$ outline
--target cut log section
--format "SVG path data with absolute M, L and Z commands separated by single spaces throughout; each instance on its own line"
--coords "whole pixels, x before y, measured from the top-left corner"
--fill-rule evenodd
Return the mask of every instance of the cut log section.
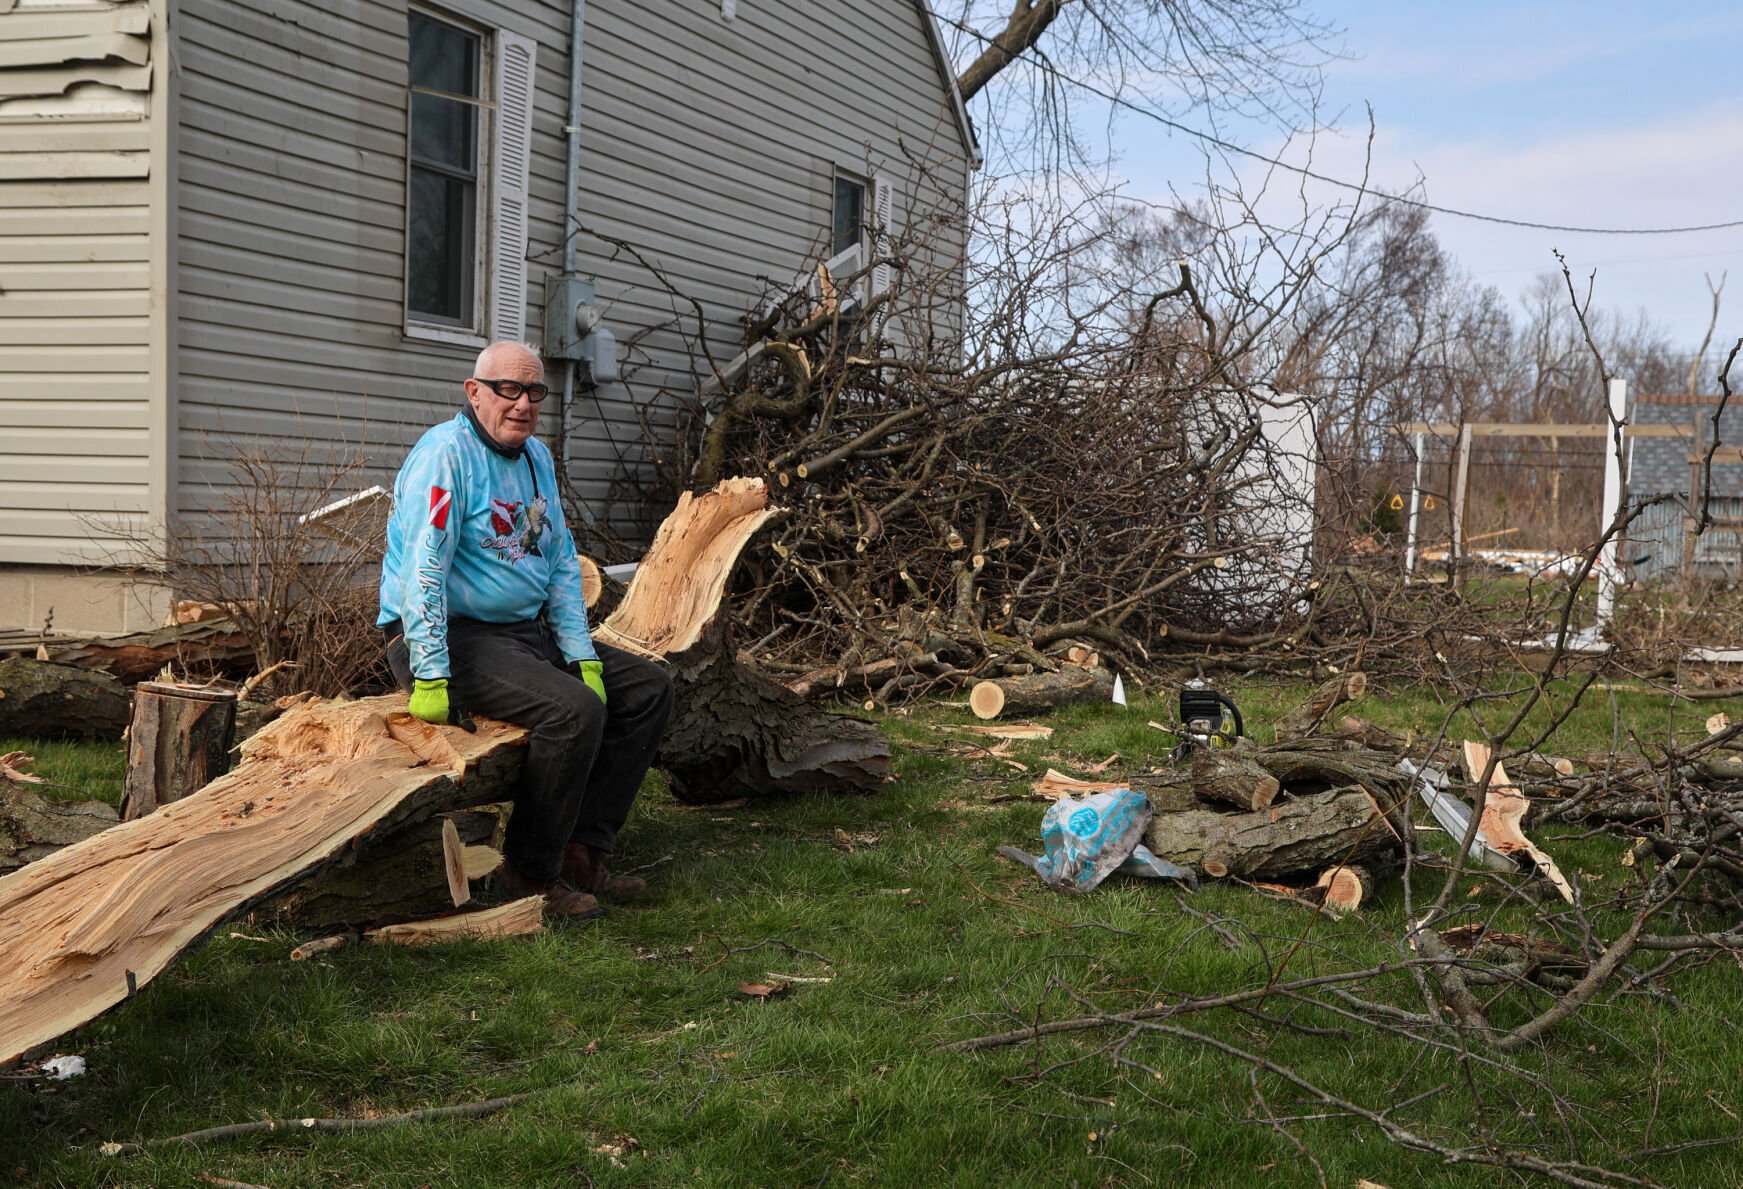
M 153 678 L 167 666 L 202 675 L 244 677 L 254 666 L 254 655 L 247 639 L 229 619 L 170 625 L 156 630 L 111 638 L 87 640 L 50 650 L 50 660 L 106 672 L 124 682 L 132 683 Z
M 10 657 L 0 662 L 0 737 L 103 740 L 120 740 L 127 725 L 129 709 L 127 691 L 121 683 L 102 672 L 73 665 L 47 662 L 23 657 Z
M 0 878 L 0 1065 L 93 1019 L 156 977 L 176 956 L 229 917 L 244 911 L 299 874 L 337 858 L 361 835 L 472 801 L 498 800 L 523 759 L 526 734 L 521 728 L 480 720 L 478 734 L 429 726 L 403 713 L 403 696 L 299 707 L 266 728 L 245 745 L 243 763 L 198 794 L 106 831 Z
M 1213 877 L 1273 879 L 1323 871 L 1328 866 L 1388 861 L 1400 846 L 1400 838 L 1369 793 L 1359 789 L 1344 789 L 1308 798 L 1278 802 L 1270 808 L 1250 813 L 1227 813 L 1206 809 L 1157 814 L 1145 830 L 1145 843 L 1157 856 Z
M 1191 791 L 1201 798 L 1232 805 L 1240 809 L 1251 811 L 1263 809 L 1272 804 L 1281 789 L 1280 781 L 1255 760 L 1221 749 L 1199 749 L 1193 756 L 1191 766 Z
M 1338 916 L 1357 911 L 1372 894 L 1373 879 L 1367 868 L 1357 865 L 1337 865 L 1321 873 L 1315 885 L 1322 893 L 1321 904 L 1330 915 Z
M 162 683 L 143 683 L 135 687 L 132 718 L 128 733 L 127 764 L 121 808 L 123 821 L 142 817 L 203 787 L 228 769 L 237 705 L 235 693 L 208 688 Z
M 1107 669 L 1068 665 L 1055 672 L 1045 672 L 978 682 L 971 689 L 969 697 L 970 708 L 977 717 L 988 720 L 1003 716 L 1022 717 L 1081 702 L 1111 700 L 1114 687 L 1113 674 Z
M 1280 742 L 1304 737 L 1312 734 L 1336 707 L 1362 697 L 1366 690 L 1367 678 L 1362 672 L 1352 672 L 1322 684 L 1301 704 L 1278 719 L 1275 726 L 1275 738 Z
M 1530 808 L 1530 801 L 1511 783 L 1501 763 L 1494 760 L 1485 794 L 1478 830 L 1487 846 L 1516 860 L 1528 859 L 1536 873 L 1550 883 L 1567 903 L 1574 903 L 1573 889 L 1550 857 L 1524 835 L 1520 824 Z M 1479 782 L 1491 765 L 1492 751 L 1487 744 L 1466 740 L 1463 745 L 1463 756 L 1467 774 L 1473 782 Z

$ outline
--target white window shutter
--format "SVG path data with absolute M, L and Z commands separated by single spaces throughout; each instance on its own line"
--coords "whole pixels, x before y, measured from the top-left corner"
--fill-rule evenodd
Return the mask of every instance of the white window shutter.
M 871 250 L 877 262 L 874 266 L 871 277 L 871 291 L 874 296 L 886 292 L 891 288 L 893 269 L 886 259 L 895 241 L 894 232 L 895 186 L 887 176 L 879 174 L 872 178 Z
M 523 337 L 526 305 L 528 224 L 528 187 L 534 94 L 536 42 L 523 36 L 501 30 L 496 37 L 496 132 L 493 157 L 490 232 L 490 334 L 493 339 L 519 340 Z

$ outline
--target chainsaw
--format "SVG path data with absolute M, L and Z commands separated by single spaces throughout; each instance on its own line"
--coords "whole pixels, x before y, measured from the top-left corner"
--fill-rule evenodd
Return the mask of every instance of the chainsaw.
M 1244 736 L 1244 724 L 1239 709 L 1233 700 L 1212 688 L 1203 679 L 1190 679 L 1183 684 L 1179 696 L 1179 724 L 1173 731 L 1181 741 L 1172 754 L 1176 760 L 1184 759 L 1197 749 L 1232 747 L 1236 738 Z

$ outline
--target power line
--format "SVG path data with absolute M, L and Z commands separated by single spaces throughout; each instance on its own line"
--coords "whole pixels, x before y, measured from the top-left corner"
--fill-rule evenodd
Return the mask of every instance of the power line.
M 1055 79 L 1093 94 L 1109 103 L 1228 152 L 1239 154 L 1314 180 L 1398 204 L 1451 217 L 1520 228 L 1578 234 L 1621 236 L 1670 235 L 1743 228 L 1743 220 L 1677 227 L 1643 228 L 1587 227 L 1546 223 L 1450 208 L 1333 177 L 1230 142 L 1210 133 L 1184 125 L 1155 111 L 1064 73 L 1043 58 L 1030 56 L 1023 60 Z M 940 21 L 983 43 L 992 44 L 992 39 L 957 20 L 939 16 Z

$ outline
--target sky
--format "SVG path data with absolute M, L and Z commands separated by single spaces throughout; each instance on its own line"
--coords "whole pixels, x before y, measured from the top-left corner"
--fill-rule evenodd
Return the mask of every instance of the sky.
M 1375 123 L 1371 185 L 1398 193 L 1420 182 L 1419 197 L 1438 206 L 1531 222 L 1583 227 L 1655 228 L 1743 221 L 1743 90 L 1736 68 L 1736 47 L 1743 42 L 1743 4 L 1539 3 L 1305 0 L 1309 11 L 1342 30 L 1340 57 L 1326 64 L 1321 117 L 1338 125 L 1310 146 L 1315 171 L 1356 182 L 1361 179 L 1371 105 Z M 1465 274 L 1513 299 L 1522 296 L 1539 274 L 1558 269 L 1552 250 L 1561 249 L 1580 282 L 1596 270 L 1595 304 L 1630 318 L 1643 309 L 1680 350 L 1694 351 L 1706 329 L 1713 305 L 1704 275 L 1730 274 L 1715 340 L 1728 344 L 1743 334 L 1743 228 L 1672 235 L 1603 235 L 1522 229 L 1435 213 L 1431 228 Z M 1132 196 L 1166 202 L 1170 188 L 1190 196 L 1205 174 L 1202 150 L 1193 139 L 1138 116 L 1123 115 L 1113 133 L 1120 155 L 1115 167 Z M 1220 120 L 1223 136 L 1247 147 L 1305 164 L 1308 146 L 1264 126 Z M 1349 196 L 1311 181 L 1309 194 L 1326 203 Z M 1235 159 L 1244 176 L 1257 177 L 1263 166 Z M 1209 122 L 1196 112 L 1180 122 L 1205 129 Z

